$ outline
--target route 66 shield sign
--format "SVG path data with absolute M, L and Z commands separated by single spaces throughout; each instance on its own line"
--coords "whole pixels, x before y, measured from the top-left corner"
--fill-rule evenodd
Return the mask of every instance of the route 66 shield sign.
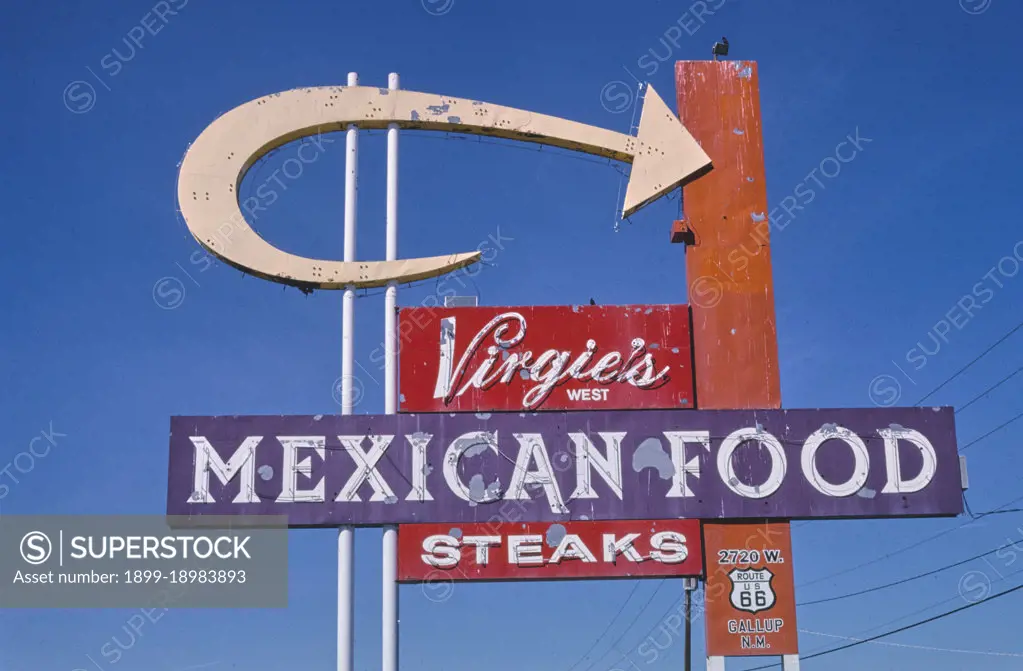
M 774 575 L 768 568 L 761 569 L 733 569 L 728 575 L 732 585 L 730 596 L 730 601 L 735 609 L 755 614 L 760 611 L 768 610 L 775 604 L 776 596 L 771 583 Z

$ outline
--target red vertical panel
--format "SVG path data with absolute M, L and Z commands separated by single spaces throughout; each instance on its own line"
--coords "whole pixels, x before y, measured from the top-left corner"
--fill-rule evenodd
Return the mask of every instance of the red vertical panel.
M 685 250 L 689 302 L 692 306 L 694 366 L 697 407 L 708 409 L 781 408 L 781 400 L 765 174 L 762 144 L 757 63 L 738 61 L 709 62 L 677 62 L 676 77 L 679 117 L 712 159 L 714 170 L 684 188 L 684 212 L 691 245 Z M 764 620 L 785 623 L 784 645 L 773 654 L 797 653 L 794 582 L 790 579 L 771 586 L 772 607 L 747 619 L 751 629 L 765 629 Z M 728 646 L 728 621 L 708 618 L 706 631 L 708 655 L 760 655 L 764 651 L 752 649 L 767 642 L 764 636 L 740 637 L 740 647 Z M 743 604 L 730 598 L 751 586 L 740 582 L 741 572 L 727 575 L 728 594 L 712 593 L 710 578 L 707 591 L 707 614 Z M 791 548 L 789 524 L 764 524 L 767 533 L 780 536 L 786 548 Z M 744 573 L 770 572 L 772 568 L 759 562 Z
M 757 66 L 753 61 L 683 61 L 676 63 L 676 84 L 680 119 L 713 160 L 713 170 L 684 188 L 684 214 L 694 242 L 686 251 L 686 272 L 693 317 L 694 362 L 697 407 L 709 409 L 780 408 L 781 404 L 773 288 L 768 230 L 769 224 L 762 143 Z

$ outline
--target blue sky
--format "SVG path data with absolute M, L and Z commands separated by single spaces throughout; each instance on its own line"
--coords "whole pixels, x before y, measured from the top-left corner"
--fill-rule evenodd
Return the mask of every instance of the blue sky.
M 388 71 L 400 71 L 404 88 L 492 101 L 628 132 L 633 109 L 619 109 L 622 83 L 645 78 L 673 102 L 673 61 L 708 58 L 712 42 L 726 34 L 733 58 L 759 61 L 769 201 L 775 208 L 851 133 L 871 139 L 772 240 L 784 405 L 788 407 L 861 407 L 876 402 L 912 405 L 1018 324 L 1023 277 L 1012 255 L 1021 256 L 1015 161 L 1023 148 L 1016 60 L 1023 7 L 1007 0 L 848 1 L 710 0 L 716 11 L 695 24 L 689 2 L 298 1 L 290 3 L 168 0 L 177 13 L 154 23 L 152 2 L 10 3 L 0 39 L 4 81 L 3 240 L 0 244 L 1 465 L 10 463 L 45 431 L 53 448 L 10 486 L 0 505 L 3 514 L 163 513 L 165 501 L 168 417 L 175 414 L 312 414 L 338 411 L 331 389 L 340 372 L 340 294 L 324 291 L 308 297 L 206 262 L 175 210 L 176 167 L 189 143 L 219 114 L 258 96 L 300 86 L 342 84 L 351 70 L 366 84 L 385 86 Z M 614 167 L 558 152 L 404 133 L 401 152 L 400 256 L 422 256 L 469 250 L 499 233 L 504 249 L 464 284 L 486 304 L 685 302 L 683 249 L 667 240 L 679 203 L 664 199 L 615 229 L 623 178 Z M 401 667 L 429 671 L 483 665 L 495 671 L 529 667 L 569 671 L 621 609 L 603 641 L 573 671 L 609 671 L 623 654 L 641 671 L 680 668 L 682 647 L 677 637 L 652 661 L 637 650 L 678 602 L 679 583 L 627 582 L 458 586 L 444 601 L 416 586 L 402 587 Z M 305 530 L 290 533 L 290 609 L 274 611 L 172 611 L 150 625 L 115 666 L 128 669 L 333 669 L 335 650 L 335 531 Z M 812 522 L 793 531 L 798 600 L 823 598 L 914 575 L 1023 537 L 1023 519 L 1007 513 L 962 526 L 963 519 Z M 960 584 L 971 594 L 1019 585 L 1020 559 L 994 555 L 958 569 L 855 599 L 799 608 L 804 654 L 962 605 Z M 1013 595 L 885 641 L 913 647 L 865 645 L 805 665 L 831 669 L 1016 669 L 1018 657 L 930 651 L 928 647 L 1023 654 L 1018 639 L 1019 596 Z M 112 611 L 6 611 L 0 614 L 0 670 L 74 669 L 112 666 L 99 653 L 133 613 Z M 296 254 L 342 254 L 343 144 L 338 135 L 255 224 L 264 237 Z M 971 508 L 987 511 L 1023 495 L 1016 424 L 1011 424 L 968 449 Z M 357 670 L 379 665 L 379 529 L 357 533 Z M 384 137 L 362 135 L 359 258 L 384 257 Z M 958 407 L 1023 364 L 1023 334 L 1015 334 L 927 400 Z M 357 412 L 383 412 L 382 391 L 370 354 L 381 342 L 383 299 L 372 295 L 357 301 L 356 357 L 363 366 Z M 1013 378 L 957 416 L 963 445 L 1018 414 L 1023 379 Z M 252 172 L 243 188 L 254 188 L 295 151 L 287 147 Z M 438 288 L 429 283 L 399 293 L 400 304 L 415 305 Z M 958 306 L 968 293 L 983 305 L 966 318 Z M 145 15 L 153 32 L 132 45 Z M 830 575 L 885 555 L 893 556 L 835 577 Z M 695 659 L 702 657 L 703 631 L 697 624 Z M 939 539 L 893 554 L 946 529 Z

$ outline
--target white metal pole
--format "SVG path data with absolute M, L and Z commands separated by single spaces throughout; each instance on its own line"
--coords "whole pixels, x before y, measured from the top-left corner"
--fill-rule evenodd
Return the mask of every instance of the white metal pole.
M 350 526 L 341 526 L 338 535 L 338 570 L 337 671 L 353 671 L 354 649 L 354 529 Z M 355 261 L 356 253 L 358 147 L 358 129 L 352 124 L 347 127 L 345 171 L 344 241 L 343 260 L 347 262 Z M 342 352 L 341 415 L 351 415 L 353 407 L 353 371 L 354 363 L 353 344 L 355 287 L 348 287 L 344 290 L 342 312 Z M 358 73 L 350 72 L 347 79 L 347 86 L 358 86 Z
M 399 657 L 399 606 L 397 576 L 397 545 L 398 531 L 396 526 L 388 526 L 383 529 L 382 548 L 382 671 L 398 671 Z M 397 124 L 388 124 L 387 139 L 386 224 L 386 260 L 397 260 L 397 238 L 398 226 L 397 215 L 398 193 L 398 150 L 399 132 Z M 394 414 L 397 410 L 397 355 L 396 312 L 397 282 L 388 282 L 385 295 L 385 414 Z M 399 74 L 390 72 L 388 80 L 388 90 L 399 90 Z

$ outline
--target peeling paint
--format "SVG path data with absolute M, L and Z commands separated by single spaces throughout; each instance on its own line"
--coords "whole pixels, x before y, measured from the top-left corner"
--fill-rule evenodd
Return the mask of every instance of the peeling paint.
M 733 66 L 737 73 L 740 78 L 748 79 L 751 78 L 752 71 L 752 67 L 740 61 L 733 62 Z
M 746 179 L 747 182 L 753 182 L 755 181 L 753 177 L 751 176 L 747 176 Z
M 497 479 L 488 485 L 485 491 L 486 497 L 487 495 L 486 501 L 492 501 L 500 499 L 502 495 L 502 490 L 499 479 Z
M 257 471 L 260 477 L 264 481 L 269 481 L 273 477 L 274 471 L 272 467 L 268 465 L 262 465 Z
M 389 95 L 390 91 L 388 88 L 383 87 L 379 87 L 378 90 L 381 95 Z
M 428 106 L 427 109 L 431 114 L 438 115 L 446 113 L 450 110 L 450 104 L 443 104 L 441 105 L 436 105 Z
M 463 533 L 461 529 L 456 527 L 449 530 L 448 535 L 453 537 L 457 539 L 461 539 L 463 537 Z
M 871 499 L 875 498 L 877 493 L 875 490 L 865 487 L 864 487 L 855 494 L 862 498 L 866 498 Z
M 321 420 L 323 416 L 322 414 L 317 414 L 319 415 L 315 415 L 313 418 L 314 421 L 319 421 Z
M 761 222 L 765 220 L 765 213 L 761 212 L 755 212 L 750 214 L 754 222 Z M 752 181 L 752 178 L 746 178 L 750 181 Z
M 659 476 L 663 479 L 671 479 L 674 473 L 674 466 L 669 455 L 662 445 L 659 439 L 651 437 L 642 441 L 633 454 L 632 467 L 635 472 L 639 472 L 645 469 L 650 468 L 657 470 Z
M 547 545 L 552 548 L 558 546 L 567 534 L 566 528 L 561 524 L 556 524 L 551 525 L 548 529 L 545 537 Z
M 483 441 L 481 442 L 474 438 L 460 438 L 454 441 L 455 449 L 460 451 L 464 443 L 469 442 L 470 444 L 466 446 L 463 454 L 463 458 L 471 458 L 483 454 L 496 445 L 496 440 L 493 435 L 488 433 Z
M 411 120 L 414 121 L 418 121 L 420 120 L 420 116 L 417 110 L 412 110 L 411 115 Z
M 744 131 L 738 128 L 734 128 L 733 130 L 733 134 L 738 135 L 744 135 Z
M 660 348 L 660 344 L 658 343 L 650 343 L 650 346 L 649 344 L 650 349 L 658 349 Z
M 476 412 L 475 417 L 482 420 L 486 420 L 490 418 L 491 417 L 491 413 L 477 413 Z
M 678 354 L 679 352 L 679 348 L 675 347 L 677 348 L 672 348 L 672 350 L 671 350 L 673 354 Z
M 449 123 L 455 124 L 459 124 L 462 122 L 461 121 L 460 117 L 456 116 L 449 116 L 448 119 L 447 119 Z
M 399 394 L 399 401 L 402 403 L 406 402 L 406 399 L 404 394 Z
M 469 505 L 474 507 L 478 503 L 486 501 L 486 489 L 485 482 L 481 474 L 474 474 L 470 480 L 468 488 L 469 488 Z
M 398 498 L 394 495 L 390 495 L 390 496 L 385 497 L 384 502 L 385 504 L 392 505 L 397 503 L 398 502 Z

